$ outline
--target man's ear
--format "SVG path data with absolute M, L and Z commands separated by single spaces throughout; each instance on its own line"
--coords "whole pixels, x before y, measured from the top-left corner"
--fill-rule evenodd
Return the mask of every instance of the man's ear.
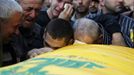
M 94 43 L 97 44 L 102 44 L 103 42 L 103 36 L 104 35 L 100 34 Z

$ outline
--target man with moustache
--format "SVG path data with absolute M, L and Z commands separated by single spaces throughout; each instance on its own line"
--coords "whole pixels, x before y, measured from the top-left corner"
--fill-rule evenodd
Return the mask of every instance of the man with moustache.
M 89 6 L 89 13 L 87 17 L 88 17 L 92 18 L 101 13 L 101 8 L 99 2 L 99 0 L 92 0 L 91 4 Z
M 74 6 L 75 12 L 72 18 L 71 19 L 74 23 L 77 19 L 82 18 L 87 16 L 89 12 L 89 5 L 91 4 L 92 0 L 73 0 L 73 4 Z
M 93 14 L 97 13 L 100 8 L 99 5 L 99 0 L 92 0 L 91 4 L 89 6 L 89 11 L 92 15 Z
M 35 23 L 35 19 L 36 19 L 41 8 L 44 0 L 17 0 L 17 1 L 22 7 L 24 11 L 24 15 L 22 16 L 24 16 L 21 24 L 19 28 L 20 35 L 15 35 L 12 40 L 11 43 L 11 45 L 16 53 L 17 57 L 17 61 L 20 62 L 18 61 L 22 61 L 26 59 L 27 59 L 27 52 L 32 49 L 35 48 L 41 48 L 43 46 L 42 39 L 41 34 L 40 36 L 41 28 L 38 24 Z

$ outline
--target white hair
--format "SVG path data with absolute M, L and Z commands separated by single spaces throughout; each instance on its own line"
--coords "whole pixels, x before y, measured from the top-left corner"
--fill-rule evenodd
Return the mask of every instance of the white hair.
M 76 21 L 74 25 L 75 25 L 75 29 L 74 27 L 75 32 L 84 34 L 90 36 L 95 39 L 99 36 L 99 25 L 94 21 L 86 18 L 82 18 L 77 20 Z
M 6 20 L 10 18 L 15 12 L 23 13 L 23 9 L 22 8 L 16 1 L 12 0 L 0 0 L 0 19 L 5 19 L 3 20 L 7 19 Z

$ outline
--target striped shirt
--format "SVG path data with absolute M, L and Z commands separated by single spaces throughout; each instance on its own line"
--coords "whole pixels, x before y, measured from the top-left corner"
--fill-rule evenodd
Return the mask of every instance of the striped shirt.
M 131 41 L 134 39 L 133 37 L 131 40 L 131 34 L 130 36 L 131 32 L 130 31 L 131 29 L 134 30 L 134 19 L 128 17 L 123 15 L 120 15 L 119 19 L 119 23 L 121 27 L 121 31 L 123 35 L 125 41 L 128 46 L 134 48 L 134 42 Z
M 121 31 L 123 35 L 124 39 L 125 42 L 128 47 L 134 48 L 134 40 L 133 42 L 134 39 L 134 32 L 129 31 L 132 30 L 134 31 L 134 19 L 128 17 L 123 15 L 119 15 L 118 21 L 121 27 Z M 108 44 L 112 43 L 110 42 L 112 38 L 110 38 L 107 36 L 107 34 L 106 30 L 105 33 L 106 35 L 102 35 L 104 36 L 104 41 L 106 42 L 103 42 L 107 44 L 110 43 Z M 99 15 L 99 13 L 95 15 L 91 15 L 91 14 L 86 17 L 92 19 L 94 18 L 94 17 L 102 14 L 101 11 Z M 133 36 L 131 36 L 132 34 Z M 103 30 L 104 30 L 104 29 L 103 28 Z
M 103 39 L 102 44 L 107 44 L 107 45 L 112 43 L 112 41 L 111 43 L 112 39 L 110 35 L 104 28 L 101 24 L 99 24 L 100 30 L 103 37 L 102 39 L 102 41 Z

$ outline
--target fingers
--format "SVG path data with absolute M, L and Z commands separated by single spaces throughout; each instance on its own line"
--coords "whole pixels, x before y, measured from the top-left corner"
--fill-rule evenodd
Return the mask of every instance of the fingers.
M 65 3 L 63 12 L 67 12 L 70 6 L 69 5 L 71 4 L 66 4 Z
M 51 48 L 49 48 L 45 47 L 47 48 L 34 49 L 28 52 L 28 56 L 31 58 L 32 58 L 38 55 L 48 52 L 53 51 L 53 49 Z
M 33 53 L 30 55 L 30 58 L 33 58 L 39 54 Z
M 68 13 L 68 16 L 71 16 L 73 12 L 73 6 L 70 4 L 68 4 L 68 8 L 66 12 L 67 15 Z
M 59 18 L 61 18 L 65 20 L 69 20 L 73 12 L 73 5 L 69 4 L 65 4 L 64 6 L 64 10 L 60 13 Z

